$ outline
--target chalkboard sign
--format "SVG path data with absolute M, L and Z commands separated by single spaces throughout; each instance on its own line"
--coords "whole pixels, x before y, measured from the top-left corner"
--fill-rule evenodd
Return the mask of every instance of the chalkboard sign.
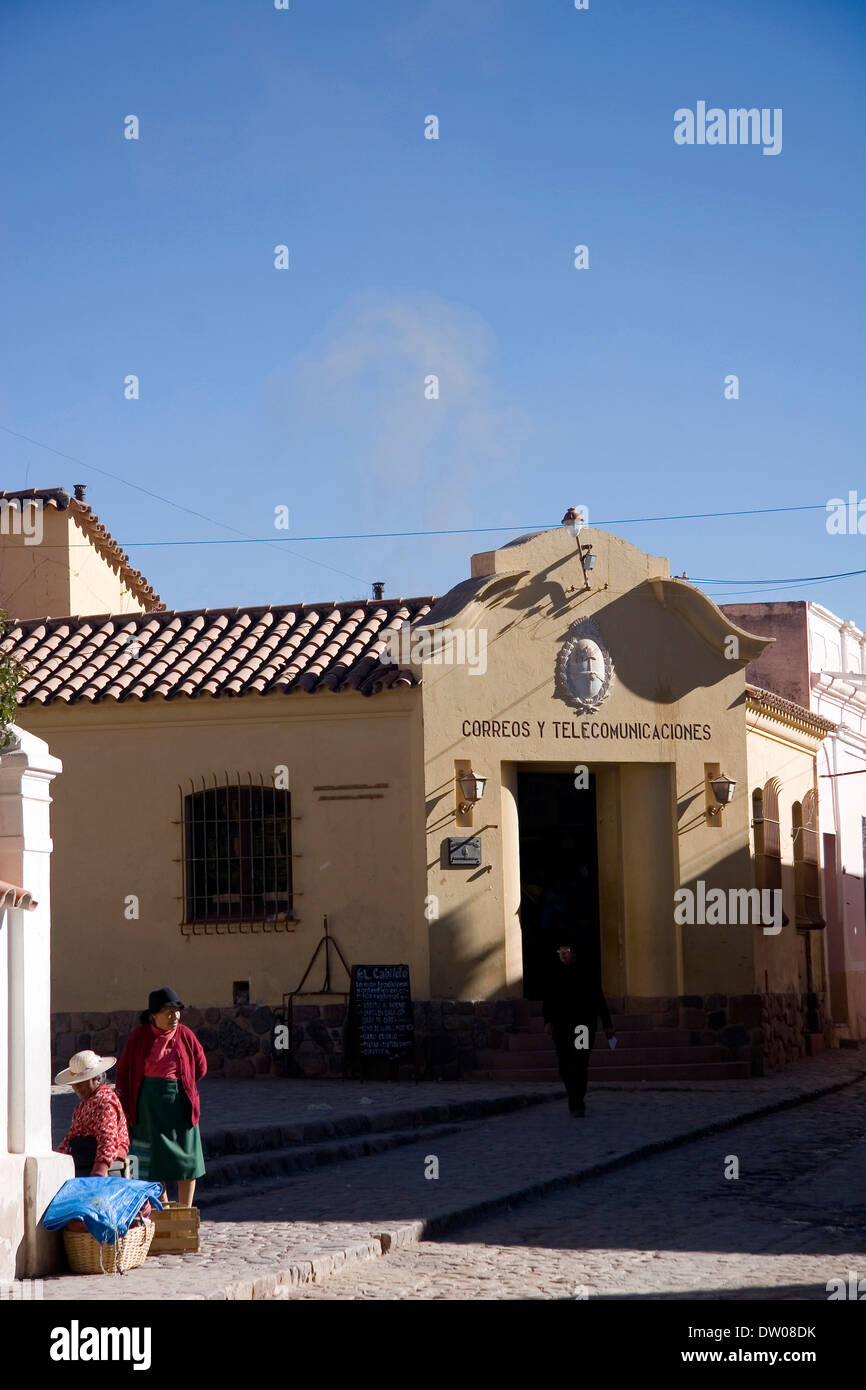
M 408 965 L 357 965 L 352 968 L 347 1035 L 347 1050 L 362 1058 L 412 1059 L 414 1050 L 414 1030 Z

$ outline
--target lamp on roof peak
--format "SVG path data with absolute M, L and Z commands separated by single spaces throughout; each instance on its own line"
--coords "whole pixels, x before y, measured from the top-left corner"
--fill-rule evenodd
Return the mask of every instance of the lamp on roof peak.
M 588 522 L 588 510 L 585 506 L 577 507 L 572 506 L 566 512 L 561 523 L 571 537 L 577 540 L 582 529 Z
M 585 587 L 589 588 L 589 582 L 587 576 L 595 567 L 597 558 L 590 543 L 584 544 L 580 542 L 579 537 L 581 531 L 588 523 L 588 508 L 583 506 L 569 508 L 566 512 L 561 523 L 567 532 L 577 543 L 578 553 L 584 575 Z

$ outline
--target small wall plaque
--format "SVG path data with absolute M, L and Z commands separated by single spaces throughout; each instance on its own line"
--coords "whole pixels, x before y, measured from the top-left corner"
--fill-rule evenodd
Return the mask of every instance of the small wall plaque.
M 448 862 L 450 866 L 461 867 L 476 867 L 481 865 L 481 837 L 476 837 L 448 838 Z

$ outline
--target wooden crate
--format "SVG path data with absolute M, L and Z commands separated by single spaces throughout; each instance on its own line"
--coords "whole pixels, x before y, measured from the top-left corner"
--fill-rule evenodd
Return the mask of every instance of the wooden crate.
M 200 1214 L 197 1208 L 182 1207 L 173 1202 L 167 1204 L 162 1211 L 152 1210 L 151 1215 L 156 1227 L 154 1236 L 148 1254 L 155 1255 L 178 1253 L 194 1253 L 199 1251 L 199 1236 Z

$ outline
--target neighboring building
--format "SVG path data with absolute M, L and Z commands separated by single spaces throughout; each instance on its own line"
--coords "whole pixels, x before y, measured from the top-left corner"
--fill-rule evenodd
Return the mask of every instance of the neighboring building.
M 752 810 L 752 846 L 756 886 L 765 891 L 781 890 L 783 930 L 778 934 L 756 937 L 755 975 L 764 996 L 762 1005 L 767 1043 L 766 1053 L 770 1066 L 823 1050 L 829 1034 L 830 1013 L 824 997 L 824 925 L 819 888 L 816 759 L 825 739 L 832 735 L 834 724 L 798 704 L 762 688 L 746 686 L 748 787 Z
M 22 619 L 50 614 L 59 615 L 102 612 L 121 613 L 162 610 L 164 606 L 144 577 L 137 571 L 84 500 L 85 488 L 78 484 L 74 498 L 61 488 L 0 493 L 0 607 Z
M 606 993 L 632 1028 L 619 1051 L 598 1058 L 610 1078 L 738 1075 L 816 1049 L 829 1029 L 821 951 L 802 942 L 794 917 L 811 894 L 801 869 L 770 843 L 761 844 L 758 887 L 781 886 L 789 922 L 778 930 L 753 910 L 752 790 L 776 778 L 783 808 L 808 805 L 818 744 L 830 725 L 807 710 L 746 688 L 745 668 L 760 659 L 768 638 L 748 634 L 689 582 L 669 577 L 667 563 L 610 534 L 585 529 L 576 540 L 559 526 L 473 557 L 472 575 L 443 597 L 186 611 L 146 610 L 98 616 L 55 613 L 17 621 L 2 645 L 25 665 L 20 722 L 46 740 L 65 766 L 54 803 L 54 997 L 57 1062 L 81 1045 L 115 1051 L 153 985 L 171 983 L 184 997 L 216 1070 L 238 1076 L 268 1071 L 272 1008 L 298 986 L 322 937 L 324 917 L 347 962 L 409 964 L 421 1059 L 431 1076 L 506 1074 L 506 1046 L 516 1073 L 538 1072 L 539 1051 L 520 1052 L 520 1031 L 538 1027 L 531 929 L 544 891 L 564 892 L 587 936 L 599 945 Z M 296 1011 L 295 1053 L 306 1071 L 336 1069 L 342 1001 L 325 998 Z M 115 577 L 132 592 L 124 556 Z M 25 587 L 17 592 L 22 612 L 34 612 Z M 346 987 L 332 961 L 332 990 Z M 305 985 L 323 978 L 321 958 Z
M 840 1035 L 860 1039 L 866 1038 L 866 876 L 864 853 L 866 834 L 866 636 L 851 622 L 842 620 L 815 602 L 794 601 L 724 605 L 724 610 L 739 626 L 777 639 L 747 669 L 746 678 L 828 720 L 834 727 L 819 749 L 817 787 L 820 828 L 819 854 L 823 881 L 822 914 L 826 919 L 826 950 L 832 1017 Z

